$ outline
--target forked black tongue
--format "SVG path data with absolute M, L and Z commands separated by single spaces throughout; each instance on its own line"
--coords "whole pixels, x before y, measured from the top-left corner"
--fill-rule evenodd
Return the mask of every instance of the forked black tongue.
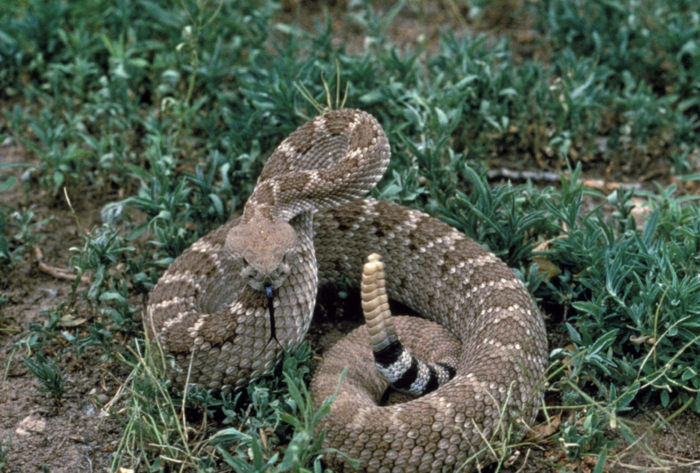
M 273 339 L 280 345 L 281 345 L 276 336 L 276 331 L 274 314 L 273 291 L 271 284 L 265 284 L 265 288 L 268 301 L 268 306 L 270 318 L 270 337 L 268 340 L 268 344 Z

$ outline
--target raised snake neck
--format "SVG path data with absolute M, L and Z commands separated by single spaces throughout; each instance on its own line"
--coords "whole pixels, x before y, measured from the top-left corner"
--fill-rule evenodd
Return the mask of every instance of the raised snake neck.
M 267 222 L 289 222 L 298 239 L 282 246 L 295 248 L 286 259 L 290 269 L 274 297 L 276 334 L 281 346 L 288 349 L 300 343 L 308 329 L 318 284 L 331 283 L 343 277 L 358 285 L 365 256 L 378 252 L 386 266 L 388 295 L 440 325 L 460 340 L 456 378 L 429 395 L 395 406 L 377 406 L 383 387 L 374 368 L 368 342 L 342 342 L 318 370 L 311 391 L 317 405 L 334 392 L 341 369 L 352 359 L 347 379 L 322 427 L 328 431 L 324 444 L 361 460 L 363 471 L 452 471 L 483 449 L 486 441 L 502 437 L 503 427 L 514 421 L 523 426 L 533 422 L 542 400 L 542 381 L 547 359 L 547 344 L 543 318 L 521 281 L 498 258 L 439 220 L 396 204 L 356 198 L 376 183 L 385 164 L 371 164 L 388 160 L 388 144 L 376 121 L 363 112 L 348 110 L 328 113 L 305 125 L 281 145 L 268 162 L 258 183 L 268 190 L 248 202 L 242 221 L 258 212 L 270 216 Z M 228 390 L 243 386 L 273 366 L 283 352 L 277 344 L 269 342 L 270 322 L 265 291 L 255 290 L 241 278 L 242 262 L 231 258 L 226 248 L 241 222 L 238 218 L 200 239 L 170 266 L 149 299 L 149 326 L 177 362 L 170 374 L 179 387 L 188 381 L 204 388 Z M 418 353 L 429 345 L 440 351 L 445 339 L 430 326 L 408 322 L 407 338 L 416 337 L 424 342 L 408 348 Z M 335 163 L 370 164 L 369 171 L 331 170 Z M 277 178 L 303 197 L 297 202 L 273 184 Z M 328 454 L 328 461 L 338 471 L 346 466 L 342 456 Z M 306 173 L 295 181 L 284 177 L 298 170 Z M 353 177 L 355 184 L 342 183 L 344 174 Z M 233 246 L 238 251 L 241 239 L 236 236 Z M 334 156 L 338 149 L 346 149 L 343 156 Z M 331 187 L 334 183 L 341 184 L 336 194 Z M 322 165 L 325 174 L 313 168 Z M 403 331 L 403 321 L 396 328 Z

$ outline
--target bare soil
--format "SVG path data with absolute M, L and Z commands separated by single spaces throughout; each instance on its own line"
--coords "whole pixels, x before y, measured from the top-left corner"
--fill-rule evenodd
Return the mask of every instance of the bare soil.
M 58 362 L 65 379 L 65 395 L 59 403 L 35 389 L 39 384 L 21 360 L 30 355 L 27 340 L 31 334 L 29 324 L 43 325 L 48 319 L 47 312 L 68 299 L 71 292 L 71 281 L 58 279 L 39 270 L 33 251 L 30 258 L 12 268 L 9 274 L 0 274 L 0 290 L 9 299 L 4 308 L 0 309 L 0 365 L 2 369 L 0 388 L 0 437 L 4 449 L 12 442 L 7 457 L 7 472 L 49 471 L 54 472 L 109 471 L 109 452 L 114 450 L 120 438 L 120 427 L 110 418 L 102 414 L 100 406 L 109 400 L 128 373 L 126 368 L 101 361 L 97 350 L 87 350 L 79 359 L 69 350 L 62 350 L 69 344 L 65 340 L 48 342 L 44 347 L 46 355 L 52 357 L 62 351 Z M 34 222 L 49 219 L 36 233 L 43 235 L 36 245 L 43 253 L 42 261 L 49 266 L 68 269 L 71 246 L 81 246 L 82 242 L 75 220 L 65 204 L 53 197 L 42 193 L 25 196 L 21 186 L 16 186 L 10 193 L 3 193 L 0 205 L 25 212 L 32 211 L 36 216 Z M 104 202 L 92 202 L 88 199 L 78 199 L 76 211 L 82 226 L 89 229 L 99 223 L 99 211 Z M 30 162 L 26 154 L 20 148 L 4 147 L 0 149 L 0 162 Z M 83 324 L 87 326 L 91 317 L 85 313 Z
M 0 276 L 0 290 L 9 300 L 0 310 L 0 437 L 4 451 L 11 437 L 11 447 L 7 454 L 7 472 L 78 472 L 109 471 L 111 459 L 120 439 L 121 425 L 101 411 L 101 406 L 113 398 L 129 373 L 129 368 L 101 358 L 103 352 L 89 349 L 78 359 L 64 340 L 53 340 L 43 347 L 48 357 L 56 356 L 66 382 L 64 399 L 58 403 L 36 389 L 39 384 L 20 359 L 29 355 L 30 324 L 43 325 L 49 318 L 47 312 L 69 299 L 72 281 L 57 278 L 41 271 L 34 252 L 25 261 Z M 624 459 L 605 468 L 609 472 L 657 471 L 700 472 L 700 416 L 687 410 L 662 428 L 652 428 L 673 413 L 656 406 L 645 406 L 625 416 L 641 442 L 630 448 L 612 428 L 608 434 L 621 440 L 613 454 L 625 452 Z M 414 44 L 417 37 L 432 49 L 437 43 L 440 30 L 451 29 L 457 35 L 466 28 L 510 35 L 516 55 L 525 58 L 547 53 L 536 46 L 537 39 L 526 16 L 515 15 L 519 1 L 498 1 L 476 22 L 470 20 L 466 2 L 460 2 L 456 11 L 451 9 L 452 2 L 416 2 L 414 7 L 405 8 L 395 19 L 389 32 L 400 44 Z M 39 186 L 30 182 L 31 190 L 25 193 L 18 185 L 12 192 L 0 194 L 0 205 L 13 209 L 35 212 L 35 221 L 50 219 L 37 233 L 43 235 L 36 245 L 43 254 L 42 262 L 52 267 L 69 268 L 70 247 L 82 245 L 82 239 L 76 220 L 84 230 L 100 224 L 99 212 L 105 203 L 125 197 L 98 193 L 72 197 L 76 215 L 72 214 L 62 197 L 39 192 Z M 361 29 L 346 20 L 345 3 L 321 3 L 289 0 L 279 20 L 288 23 L 299 17 L 302 28 L 314 29 L 313 18 L 321 13 L 323 4 L 329 9 L 335 27 L 337 44 L 346 44 L 349 50 L 362 51 L 364 38 Z M 359 323 L 357 315 L 357 304 L 353 302 L 338 307 L 323 296 L 308 338 L 318 353 L 322 352 Z M 596 464 L 583 462 L 569 463 L 553 437 L 539 438 L 529 450 L 522 448 L 513 464 L 503 471 L 554 472 L 568 466 L 570 471 L 591 472 Z M 652 159 L 646 162 L 606 165 L 607 171 L 594 163 L 587 167 L 587 177 L 633 182 L 657 181 L 666 184 L 673 181 L 665 161 Z M 0 162 L 31 162 L 33 157 L 17 146 L 0 146 Z M 83 308 L 73 322 L 86 327 L 98 316 Z M 551 324 L 550 349 L 562 346 L 567 339 Z M 376 9 L 387 11 L 390 1 L 375 2 Z M 515 162 L 503 160 L 495 165 L 514 168 Z M 143 300 L 134 300 L 131 305 L 143 310 Z M 538 170 L 557 171 L 544 162 Z M 649 168 L 647 175 L 630 171 Z

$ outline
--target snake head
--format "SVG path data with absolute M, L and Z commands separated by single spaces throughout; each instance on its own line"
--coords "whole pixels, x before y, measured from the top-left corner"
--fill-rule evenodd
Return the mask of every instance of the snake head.
M 280 287 L 290 273 L 292 261 L 299 251 L 299 241 L 295 231 L 288 223 L 278 219 L 255 218 L 247 222 L 242 223 L 231 229 L 227 235 L 224 248 L 229 257 L 242 263 L 241 277 L 255 290 L 264 291 L 267 285 L 275 289 Z

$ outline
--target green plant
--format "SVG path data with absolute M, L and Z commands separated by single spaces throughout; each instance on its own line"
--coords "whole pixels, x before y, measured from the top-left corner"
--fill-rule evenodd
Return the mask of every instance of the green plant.
M 279 414 L 282 421 L 293 427 L 294 431 L 281 459 L 278 454 L 271 455 L 267 454 L 265 444 L 253 429 L 249 435 L 234 428 L 230 428 L 219 431 L 211 440 L 228 465 L 240 472 L 253 472 L 269 470 L 275 472 L 295 471 L 300 472 L 321 471 L 321 446 L 325 437 L 324 433 L 316 437 L 315 430 L 321 419 L 328 414 L 335 395 L 325 400 L 318 411 L 314 411 L 312 401 L 308 391 L 302 382 L 285 372 L 284 376 L 293 409 L 292 413 L 283 412 Z M 234 456 L 228 451 L 235 446 Z M 353 460 L 349 459 L 351 465 L 357 466 Z M 338 387 L 342 381 L 343 373 L 340 378 Z
M 584 410 L 575 412 L 571 419 L 565 420 L 562 424 L 560 431 L 561 436 L 557 438 L 557 442 L 560 448 L 565 451 L 569 460 L 575 460 L 579 459 L 584 455 L 600 455 L 599 462 L 605 463 L 606 456 L 605 452 L 609 451 L 617 442 L 604 439 L 604 432 L 609 420 L 603 415 L 602 415 L 593 407 Z
M 577 55 L 596 58 L 600 63 L 618 72 L 628 71 L 638 79 L 659 86 L 666 84 L 686 97 L 690 94 L 695 80 L 691 74 L 699 68 L 697 42 L 700 35 L 700 24 L 694 4 L 688 1 L 670 3 L 664 0 L 654 0 L 642 3 L 626 0 L 611 2 L 601 2 L 590 0 L 571 2 L 559 0 L 547 0 L 535 4 L 540 11 L 537 17 L 540 30 L 548 32 L 553 49 L 572 48 Z M 617 80 L 615 75 L 610 80 Z
M 112 469 L 116 470 L 119 466 L 137 462 L 143 462 L 150 467 L 159 468 L 171 461 L 175 461 L 181 464 L 197 463 L 187 441 L 186 426 L 182 412 L 168 391 L 168 383 L 163 377 L 165 359 L 158 344 L 151 344 L 147 341 L 136 340 L 131 350 L 117 355 L 122 362 L 132 367 L 132 373 L 126 381 L 124 388 L 128 393 L 126 409 L 118 413 L 112 410 L 108 411 L 112 417 L 122 424 L 124 432 L 112 462 Z M 148 445 L 158 445 L 154 452 Z
M 69 250 L 78 254 L 71 257 L 71 264 L 76 270 L 76 277 L 73 287 L 73 297 L 83 275 L 88 271 L 92 271 L 91 285 L 85 296 L 90 301 L 95 302 L 102 297 L 107 287 L 112 283 L 113 277 L 109 273 L 110 269 L 118 263 L 124 261 L 126 254 L 135 251 L 133 247 L 125 245 L 124 239 L 119 234 L 119 230 L 106 225 L 95 229 L 88 235 L 83 235 L 84 244 L 82 248 L 73 247 Z
M 0 266 L 4 268 L 8 267 L 12 264 L 13 260 L 13 256 L 10 250 L 9 243 L 6 235 L 7 225 L 7 216 L 4 212 L 0 211 Z
M 536 190 L 530 185 L 514 187 L 507 185 L 489 189 L 484 181 L 484 177 L 477 175 L 475 171 L 465 165 L 462 170 L 465 180 L 472 183 L 473 189 L 469 196 L 460 191 L 442 207 L 443 220 L 479 241 L 507 262 L 511 267 L 522 268 L 532 260 L 532 251 L 537 242 L 531 235 L 545 236 L 555 233 L 545 209 L 545 203 L 552 195 L 553 189 Z
M 6 445 L 3 449 L 2 443 L 2 439 L 0 439 L 0 471 L 3 471 L 7 466 L 7 457 L 10 450 L 12 446 L 12 435 L 10 434 Z
M 9 267 L 18 262 L 23 260 L 36 245 L 41 236 L 36 233 L 52 219 L 49 218 L 34 223 L 35 215 L 33 211 L 29 210 L 23 213 L 17 211 L 12 213 L 8 223 L 7 215 L 0 209 L 0 266 Z M 6 233 L 11 228 L 16 229 L 16 233 L 8 239 Z
M 4 206 L 0 205 L 0 267 L 8 267 L 13 263 L 16 258 L 13 251 L 10 250 L 9 242 L 7 233 L 8 229 L 8 216 Z M 8 191 L 16 185 L 17 181 L 16 176 L 0 174 L 0 195 L 4 192 Z M 29 166 L 18 164 L 0 164 L 0 170 L 12 168 L 25 167 Z M 0 143 L 6 139 L 7 135 L 0 134 Z
M 401 47 L 391 39 L 392 21 L 402 18 L 402 2 L 384 14 L 365 1 L 351 1 L 349 20 L 368 38 L 360 54 L 336 44 L 330 15 L 318 21 L 314 32 L 277 22 L 278 3 L 226 0 L 186 2 L 135 1 L 109 5 L 101 0 L 22 0 L 0 10 L 0 94 L 10 102 L 0 124 L 0 142 L 10 135 L 29 152 L 30 163 L 2 163 L 0 169 L 23 168 L 21 183 L 30 200 L 0 203 L 0 267 L 3 277 L 14 272 L 43 235 L 45 221 L 38 221 L 41 194 L 60 209 L 62 187 L 83 204 L 103 205 L 103 225 L 83 236 L 70 261 L 78 276 L 68 302 L 49 312 L 45 324 L 31 324 L 19 343 L 32 353 L 63 336 L 81 357 L 88 347 L 99 347 L 105 359 L 134 367 L 127 387 L 130 418 L 114 414 L 125 423 L 125 434 L 115 461 L 141 462 L 152 469 L 173 467 L 172 458 L 191 468 L 214 470 L 222 465 L 216 449 L 202 449 L 183 415 L 220 416 L 241 435 L 230 447 L 233 457 L 251 467 L 277 467 L 294 453 L 286 445 L 314 445 L 308 434 L 313 417 L 291 392 L 293 385 L 305 404 L 306 361 L 294 358 L 300 369 L 283 368 L 284 376 L 262 379 L 243 392 L 227 398 L 191 389 L 183 401 L 169 393 L 161 356 L 129 341 L 142 337 L 135 298 L 144 297 L 170 262 L 196 240 L 242 208 L 268 155 L 285 136 L 318 112 L 312 102 L 327 103 L 343 95 L 345 106 L 363 108 L 377 117 L 389 135 L 393 153 L 390 170 L 371 196 L 411 206 L 449 222 L 505 259 L 539 299 L 574 351 L 554 353 L 554 361 L 570 356 L 565 379 L 553 383 L 569 408 L 587 427 L 566 426 L 566 443 L 595 438 L 606 422 L 613 425 L 619 407 L 652 400 L 667 406 L 700 410 L 698 355 L 698 205 L 674 187 L 636 194 L 621 190 L 608 196 L 582 188 L 583 171 L 605 167 L 629 166 L 635 177 L 672 165 L 679 178 L 692 182 L 699 153 L 700 18 L 692 1 L 543 0 L 522 11 L 534 16 L 533 54 L 523 57 L 503 37 L 443 32 L 435 43 Z M 501 166 L 571 171 L 557 188 L 505 182 L 495 185 L 485 172 Z M 67 310 L 88 313 L 87 325 L 72 329 L 58 328 Z M 0 198 L 18 186 L 15 174 L 1 174 Z M 633 214 L 642 196 L 651 210 L 646 223 L 638 224 Z M 315 455 L 293 460 L 301 468 L 313 468 Z M 547 278 L 533 257 L 559 271 Z M 91 276 L 90 287 L 79 293 L 80 277 Z M 534 252 L 544 240 L 546 250 Z
M 109 359 L 113 350 L 119 348 L 113 343 L 114 339 L 113 333 L 107 327 L 107 323 L 96 321 L 91 324 L 87 329 L 88 335 L 83 338 L 79 338 L 66 331 L 62 332 L 63 337 L 69 342 L 75 346 L 78 357 L 83 354 L 86 348 L 93 346 L 100 347 L 104 352 L 102 359 Z
M 37 390 L 41 392 L 50 394 L 55 401 L 60 401 L 65 391 L 63 377 L 60 369 L 53 359 L 49 361 L 40 353 L 36 353 L 33 361 L 25 357 L 22 358 L 24 363 L 35 378 L 36 378 L 42 383 L 44 387 L 37 386 Z
M 673 187 L 650 199 L 649 205 L 654 209 L 642 229 L 638 230 L 631 214 L 631 193 L 613 193 L 606 199 L 617 209 L 609 221 L 603 220 L 599 207 L 581 217 L 580 211 L 582 188 L 565 185 L 561 201 L 548 204 L 548 208 L 561 223 L 562 238 L 557 238 L 548 255 L 560 268 L 568 270 L 548 285 L 548 289 L 561 298 L 566 298 L 576 311 L 566 326 L 578 352 L 584 355 L 573 365 L 580 376 L 579 384 L 583 387 L 590 383 L 596 386 L 600 395 L 606 398 L 609 392 L 605 379 L 612 379 L 619 390 L 624 391 L 638 382 L 646 397 L 659 396 L 663 406 L 695 400 L 695 410 L 700 409 L 696 394 L 700 386 L 696 363 L 700 342 L 697 327 L 700 312 L 699 299 L 695 296 L 698 285 L 695 251 L 698 232 L 696 218 L 698 207 L 689 199 L 669 199 Z
M 277 465 L 279 457 L 271 451 L 289 443 L 292 439 L 303 447 L 303 452 L 312 452 L 305 447 L 317 447 L 313 433 L 317 417 L 306 419 L 313 424 L 296 425 L 292 419 L 302 411 L 309 415 L 310 399 L 302 383 L 308 378 L 313 353 L 306 344 L 286 355 L 281 367 L 282 376 L 271 374 L 249 385 L 245 392 L 216 396 L 207 391 L 189 388 L 184 398 L 174 397 L 168 390 L 169 382 L 162 379 L 163 363 L 168 363 L 157 344 L 143 345 L 139 341 L 130 354 L 120 353 L 116 355 L 134 367 L 128 383 L 128 407 L 124 413 L 111 412 L 113 416 L 124 423 L 125 432 L 113 465 L 124 465 L 128 462 L 143 461 L 152 466 L 163 466 L 174 461 L 188 465 L 210 465 L 213 460 L 204 448 L 207 443 L 230 446 L 232 442 L 248 442 L 249 448 L 262 448 L 267 462 Z M 225 416 L 224 424 L 236 425 L 239 429 L 225 430 L 205 443 L 193 446 L 185 434 L 192 408 L 206 417 L 221 411 Z M 303 466 L 317 460 L 294 449 L 281 460 L 286 464 Z M 224 457 L 229 464 L 248 463 L 248 449 L 239 445 L 233 456 Z M 261 445 L 260 435 L 265 435 L 264 449 Z M 304 403 L 298 405 L 300 395 Z
M 44 344 L 58 336 L 58 328 L 64 308 L 63 303 L 56 308 L 46 311 L 42 311 L 40 315 L 48 315 L 48 319 L 43 324 L 31 323 L 28 324 L 29 335 L 18 342 L 18 345 L 25 345 L 29 353 L 40 350 Z

